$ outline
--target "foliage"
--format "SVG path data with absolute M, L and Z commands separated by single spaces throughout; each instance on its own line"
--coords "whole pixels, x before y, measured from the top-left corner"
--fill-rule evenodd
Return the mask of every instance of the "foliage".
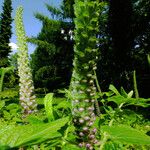
M 0 135 L 0 143 L 4 143 L 2 144 L 10 147 L 10 148 L 23 146 L 30 145 L 38 144 L 43 142 L 47 140 L 52 140 L 56 138 L 61 137 L 61 134 L 58 132 L 56 132 L 68 122 L 68 118 L 63 118 L 58 120 L 57 120 L 53 122 L 45 124 L 39 124 L 29 125 L 31 124 L 25 125 L 21 125 L 17 126 L 13 125 L 3 126 L 1 124 Z
M 115 125 L 117 126 L 102 126 L 101 129 L 103 132 L 107 132 L 108 134 L 108 138 L 114 141 L 117 141 L 122 143 L 133 144 L 148 145 L 150 145 L 150 137 L 148 136 L 144 133 L 142 133 L 142 132 L 128 126 L 123 125 L 119 126 Z
M 73 42 L 68 39 L 69 40 L 64 40 L 64 38 L 62 34 L 61 33 L 61 29 L 63 29 L 68 33 L 72 25 L 70 22 L 64 20 L 63 17 L 63 12 L 59 9 L 46 4 L 47 9 L 48 9 L 51 14 L 53 19 L 47 17 L 42 14 L 38 13 L 35 14 L 35 17 L 42 22 L 42 27 L 41 31 L 38 35 L 37 37 L 29 38 L 28 40 L 32 43 L 36 44 L 37 46 L 36 50 L 35 51 L 31 56 L 32 60 L 31 61 L 31 65 L 33 72 L 33 78 L 35 82 L 35 87 L 38 88 L 46 88 L 50 91 L 53 91 L 54 89 L 61 88 L 68 86 L 70 81 L 71 75 L 72 66 L 73 50 Z
M 44 99 L 44 103 L 45 109 L 47 116 L 47 117 L 49 121 L 49 122 L 54 120 L 53 112 L 52 103 L 53 97 L 53 93 L 50 93 L 46 95 Z
M 18 97 L 18 93 L 17 89 L 9 89 L 2 91 L 0 94 L 0 99 L 4 99 L 8 98 L 9 99 L 16 97 Z
M 139 149 L 143 149 L 142 146 L 135 146 L 138 145 L 149 145 L 149 137 L 145 133 L 149 132 L 150 128 L 149 127 L 150 123 L 146 118 L 145 113 L 147 112 L 141 112 L 139 113 L 140 108 L 148 108 L 150 99 L 138 98 L 132 98 L 133 94 L 133 90 L 128 93 L 122 88 L 121 88 L 120 92 L 112 85 L 109 86 L 110 91 L 101 93 L 100 97 L 101 107 L 101 113 L 102 113 L 100 117 L 99 123 L 101 138 L 101 144 L 100 149 L 118 149 L 122 149 L 122 150 L 131 148 L 136 149 L 139 147 Z M 144 124 L 147 124 L 147 128 L 144 127 Z M 140 140 L 139 142 L 137 141 Z
M 74 10 L 73 6 L 75 2 L 75 0 L 63 0 L 63 5 L 61 7 L 64 13 L 64 17 L 67 18 L 71 18 L 73 21 L 74 16 L 75 18 Z
M 10 0 L 4 0 L 3 7 L 3 12 L 1 13 L 0 24 L 0 40 L 1 38 L 0 43 L 0 67 L 8 67 L 9 65 L 8 57 L 10 52 L 11 52 L 11 49 L 9 45 L 10 40 L 12 32 L 11 31 L 12 26 L 11 28 L 12 19 L 13 20 L 11 16 L 12 8 L 12 1 Z
M 64 21 L 67 17 L 75 14 L 72 11 L 74 1 L 63 0 L 64 8 L 59 9 L 46 5 L 47 9 L 51 12 L 53 19 L 59 20 L 53 20 L 38 13 L 36 17 L 42 21 L 43 25 L 42 30 L 37 39 L 35 37 L 29 40 L 38 45 L 36 52 L 32 56 L 31 66 L 35 69 L 33 72 L 39 83 L 37 84 L 44 84 L 36 91 L 39 91 L 35 99 L 37 106 L 37 112 L 23 117 L 17 87 L 14 89 L 6 89 L 0 93 L 0 150 L 13 149 L 19 149 L 34 150 L 38 149 L 45 150 L 83 150 L 87 149 L 102 150 L 146 150 L 150 149 L 150 123 L 149 116 L 150 98 L 145 98 L 139 97 L 138 93 L 140 88 L 139 77 L 140 70 L 147 67 L 139 68 L 140 65 L 147 64 L 147 59 L 149 62 L 149 53 L 147 50 L 147 46 L 149 34 L 147 29 L 148 25 L 149 9 L 149 0 L 143 1 L 133 0 L 132 3 L 128 1 L 126 3 L 119 1 L 102 2 L 89 0 L 85 1 L 81 0 L 76 0 L 74 5 L 76 18 L 75 19 L 75 38 L 73 69 L 71 84 L 69 89 L 58 89 L 58 85 L 54 87 L 58 90 L 53 93 L 47 93 L 50 86 L 57 84 L 56 80 L 62 79 L 59 84 L 65 82 L 62 74 L 66 75 L 68 72 L 64 69 L 60 69 L 66 65 L 71 64 L 72 57 L 70 57 L 73 52 L 68 50 L 72 49 L 73 42 L 69 38 L 68 32 L 73 25 Z M 112 22 L 119 22 L 115 20 L 121 20 L 120 22 L 122 29 L 117 29 L 114 35 L 114 24 L 112 23 L 112 28 L 113 34 L 109 36 L 107 25 L 108 15 L 115 15 L 117 9 L 122 13 L 119 17 L 123 15 L 125 20 L 128 15 L 124 13 L 131 8 L 131 4 L 133 9 L 132 20 L 137 14 L 137 20 L 134 22 L 126 22 L 123 26 L 121 18 L 112 17 Z M 19 52 L 24 51 L 28 52 L 26 42 L 30 39 L 26 39 L 21 17 L 22 13 L 22 7 L 17 8 L 17 18 L 21 23 L 21 25 L 18 24 Z M 132 56 L 133 62 L 141 60 L 141 64 L 137 66 L 133 63 L 133 70 L 124 70 L 129 64 L 122 64 L 121 60 L 124 55 L 124 61 L 128 56 Z M 133 78 L 133 83 L 128 82 L 124 82 L 126 86 L 121 86 L 122 82 L 119 83 L 120 89 L 112 84 L 117 78 L 128 78 L 129 72 Z M 101 80 L 103 75 L 107 75 L 105 81 L 109 75 L 110 79 L 106 81 L 109 83 L 109 91 L 104 92 L 104 87 L 102 83 L 99 87 L 97 76 L 95 76 L 100 74 Z M 130 30 L 129 26 L 136 26 L 138 31 L 132 30 L 134 41 L 127 41 L 132 37 L 128 37 L 131 32 L 123 32 L 124 38 L 120 35 L 124 25 L 128 25 L 123 29 L 126 31 Z M 29 63 L 27 54 L 23 53 L 26 58 L 24 70 L 30 75 Z M 112 60 L 113 56 L 117 50 L 113 46 L 123 48 L 124 53 L 116 53 L 118 60 Z M 121 62 L 116 68 L 124 67 L 115 74 L 112 66 L 117 62 Z M 104 73 L 95 70 L 98 56 L 100 58 L 99 63 L 99 69 L 108 71 Z M 128 42 L 132 42 L 138 44 L 140 48 L 133 47 L 132 49 L 124 49 L 131 46 Z M 2 78 L 5 72 L 10 70 L 9 66 L 8 68 L 1 68 L 0 73 Z M 112 11 L 112 8 L 108 9 L 112 2 L 114 7 L 118 6 L 111 14 L 107 13 Z M 11 63 L 16 65 L 16 55 Z M 62 27 L 64 27 L 65 33 L 61 35 Z M 127 45 L 121 45 L 123 38 Z M 97 116 L 94 107 L 100 111 Z M 18 68 L 21 64 L 21 59 L 18 64 Z M 27 86 L 24 91 L 27 95 Z M 65 63 L 61 61 L 68 58 Z M 101 53 L 97 51 L 99 46 Z M 137 75 L 132 71 L 136 70 Z M 125 5 L 130 5 L 129 9 Z M 137 51 L 141 53 L 142 55 L 138 54 Z M 131 88 L 127 85 L 134 86 Z M 63 36 L 68 39 L 66 41 Z M 41 83 L 38 79 L 42 79 Z M 51 83 L 54 81 L 51 85 L 46 83 Z M 144 27 L 142 27 L 142 20 Z M 142 58 L 140 56 L 147 56 Z M 100 24 L 98 27 L 98 21 Z M 120 38 L 117 40 L 114 38 Z M 112 43 L 118 43 L 113 45 Z M 120 76 L 115 76 L 117 74 Z
M 3 83 L 6 72 L 7 73 L 14 70 L 14 69 L 13 65 L 12 67 L 10 67 L 2 68 L 4 67 L 0 68 L 0 78 L 1 76 L 0 81 L 0 92 L 2 92 L 3 88 Z

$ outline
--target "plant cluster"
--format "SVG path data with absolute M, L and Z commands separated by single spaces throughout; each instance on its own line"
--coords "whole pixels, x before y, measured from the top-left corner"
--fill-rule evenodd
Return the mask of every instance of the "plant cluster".
M 97 0 L 75 0 L 73 17 L 75 14 L 75 29 L 73 35 L 72 33 L 75 42 L 74 47 L 73 72 L 69 89 L 62 89 L 57 91 L 57 93 L 40 94 L 35 96 L 32 75 L 29 62 L 28 53 L 27 40 L 22 19 L 23 7 L 18 7 L 16 13 L 15 19 L 18 50 L 17 63 L 19 79 L 19 89 L 3 89 L 4 75 L 14 69 L 13 67 L 2 67 L 0 70 L 1 79 L 0 77 L 0 150 L 18 149 L 23 150 L 103 150 L 146 150 L 150 149 L 150 123 L 149 116 L 150 98 L 141 98 L 138 91 L 136 75 L 136 71 L 133 72 L 133 90 L 127 92 L 122 86 L 120 90 L 110 83 L 109 90 L 104 92 L 101 89 L 98 81 L 96 72 L 97 68 L 98 48 L 100 39 L 98 31 L 100 21 L 99 19 L 99 15 L 104 13 L 102 7 L 106 6 L 106 3 L 101 3 Z M 47 6 L 51 11 L 56 13 L 58 16 L 62 13 L 52 7 Z M 69 1 L 67 0 L 63 2 L 68 5 Z M 46 17 L 42 20 L 48 20 L 46 23 L 50 22 Z M 39 13 L 38 17 L 44 18 Z M 60 27 L 60 22 L 55 23 Z M 69 12 L 65 14 L 67 16 L 71 13 Z M 39 39 L 38 44 L 42 45 Z M 51 44 L 47 43 L 47 45 L 52 46 Z M 148 63 L 149 61 L 149 54 L 148 56 Z M 72 8 L 65 9 L 71 10 Z

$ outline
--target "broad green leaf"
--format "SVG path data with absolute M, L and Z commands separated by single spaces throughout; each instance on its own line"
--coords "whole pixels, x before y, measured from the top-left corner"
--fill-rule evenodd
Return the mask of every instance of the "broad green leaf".
M 148 102 L 150 101 L 150 97 L 149 99 L 139 98 L 138 99 L 134 98 L 126 98 L 122 96 L 113 96 L 108 98 L 107 97 L 107 101 L 111 101 L 116 103 L 118 106 L 123 103 L 124 103 L 125 106 L 132 105 L 134 105 L 144 107 L 148 107 L 150 104 Z
M 109 86 L 109 90 L 113 91 L 116 95 L 120 95 L 119 91 L 116 89 L 114 85 L 110 84 Z
M 116 141 L 117 141 L 129 144 L 133 144 L 146 145 L 150 145 L 150 136 L 148 136 L 144 133 L 143 132 L 136 129 L 132 128 L 128 126 L 122 125 L 118 126 L 102 126 L 101 129 L 105 132 L 107 132 L 110 137 L 111 140 Z
M 53 93 L 50 93 L 46 95 L 44 99 L 44 103 L 45 109 L 47 116 L 47 117 L 49 121 L 49 122 L 53 120 L 54 120 L 53 109 L 53 105 L 52 107 L 53 101 Z
M 107 98 L 107 101 L 111 101 L 114 102 L 119 106 L 121 104 L 126 102 L 127 98 L 122 97 L 124 96 L 118 95 L 116 96 L 114 96 Z
M 50 123 L 43 124 L 39 124 L 29 125 L 31 124 L 19 126 L 11 125 L 5 126 L 0 128 L 0 143 L 3 145 L 7 145 L 11 147 L 11 148 L 15 147 L 31 145 L 38 144 L 45 141 L 56 138 L 61 137 L 61 134 L 57 131 L 59 130 L 69 121 L 69 117 L 64 118 L 60 119 L 59 119 Z
M 18 104 L 13 103 L 9 104 L 6 108 L 7 110 L 18 109 L 20 108 Z

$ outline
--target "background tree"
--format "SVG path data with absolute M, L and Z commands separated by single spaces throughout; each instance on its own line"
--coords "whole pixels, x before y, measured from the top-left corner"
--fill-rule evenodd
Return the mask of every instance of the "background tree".
M 49 10 L 52 15 L 53 20 L 39 13 L 35 14 L 36 18 L 42 21 L 43 26 L 41 30 L 41 31 L 36 38 L 32 38 L 28 41 L 38 45 L 35 51 L 31 56 L 32 60 L 31 61 L 31 66 L 33 70 L 33 75 L 35 83 L 36 88 L 41 87 L 39 88 L 43 88 L 45 87 L 50 90 L 65 87 L 70 83 L 72 65 L 73 53 L 73 42 L 70 38 L 68 32 L 69 34 L 70 29 L 72 29 L 72 23 L 68 21 L 66 22 L 63 18 L 63 11 L 60 9 L 55 8 L 47 4 L 46 5 L 47 9 Z
M 72 19 L 72 22 L 74 17 L 75 17 L 74 13 L 74 9 L 73 6 L 75 2 L 73 1 L 75 0 L 63 0 L 62 2 L 62 6 L 61 7 L 63 11 L 64 17 L 64 18 L 68 18 Z
M 133 70 L 131 55 L 131 51 L 133 47 L 133 44 L 134 40 L 132 34 L 132 23 L 133 11 L 132 4 L 131 0 L 122 1 L 118 0 L 112 0 L 110 1 L 109 12 L 109 30 L 111 42 L 111 46 L 112 50 L 109 54 L 110 54 L 112 58 L 110 59 L 113 61 L 110 65 L 112 69 L 111 74 L 113 77 L 113 81 L 115 85 L 119 87 L 122 86 L 127 87 L 129 86 L 128 83 L 130 77 L 129 73 Z
M 11 49 L 9 45 L 10 39 L 12 34 L 11 30 L 12 26 L 11 28 L 12 19 L 13 20 L 11 16 L 12 8 L 12 1 L 10 0 L 4 0 L 3 7 L 3 12 L 1 14 L 0 32 L 0 67 L 5 67 L 9 65 L 9 61 L 8 58 L 9 54 L 11 51 Z
M 99 20 L 99 32 L 97 35 L 99 42 L 97 43 L 99 47 L 99 56 L 97 74 L 102 90 L 107 90 L 110 83 L 111 83 L 118 87 L 123 86 L 127 90 L 133 89 L 133 70 L 136 70 L 137 74 L 137 82 L 140 96 L 149 95 L 149 91 L 148 91 L 150 83 L 150 72 L 147 61 L 147 56 L 149 52 L 150 43 L 149 39 L 149 31 L 150 27 L 149 18 L 150 14 L 149 7 L 150 0 L 147 1 L 129 0 L 125 2 L 121 1 L 114 0 L 110 1 L 105 0 L 100 3 L 100 9 L 102 9 Z M 69 58 L 73 58 L 73 54 L 72 45 L 69 49 L 69 44 L 73 45 L 73 41 L 65 40 L 63 39 L 63 35 L 67 35 L 69 28 L 74 29 L 74 22 L 73 18 L 74 14 L 73 8 L 74 0 L 63 0 L 63 5 L 60 9 L 56 9 L 52 7 L 47 5 L 47 7 L 52 15 L 53 19 L 38 17 L 43 23 L 43 28 L 38 36 L 40 41 L 47 41 L 50 45 L 50 43 L 55 45 L 51 46 L 45 46 L 45 48 L 40 48 L 40 45 L 38 43 L 38 49 L 34 56 L 35 62 L 42 60 L 39 65 L 45 62 L 49 62 L 49 66 L 53 67 L 52 72 L 46 73 L 42 73 L 46 68 L 39 70 L 38 65 L 34 65 L 36 69 L 35 68 L 33 72 L 36 79 L 37 87 L 40 85 L 44 86 L 45 83 L 52 83 L 51 81 L 56 81 L 57 78 L 54 77 L 54 69 L 57 63 L 59 64 L 57 68 L 59 68 L 62 61 L 58 62 L 60 55 L 63 56 L 64 61 L 66 59 L 65 52 L 63 55 L 64 50 L 59 51 L 64 47 L 60 44 L 58 47 L 58 43 L 65 44 L 69 52 L 67 56 L 72 56 Z M 47 48 L 47 47 L 51 47 L 46 55 L 50 54 L 49 55 L 50 61 L 48 58 L 44 58 L 45 55 L 44 52 Z M 65 83 L 66 81 L 64 77 L 58 74 L 56 76 L 61 78 L 64 82 L 63 86 L 56 86 L 59 87 L 65 87 Z M 63 83 L 61 82 L 53 82 L 53 83 L 52 86 L 47 84 L 47 87 L 54 87 L 53 85 L 57 85 L 57 83 Z M 71 64 L 70 62 L 68 70 L 69 76 L 71 73 Z M 65 32 L 62 36 L 60 28 L 65 29 Z M 48 82 L 50 73 L 54 78 Z M 43 20 L 49 19 L 49 25 Z M 47 74 L 46 81 L 43 77 Z M 54 38 L 60 40 L 51 40 Z M 54 30 L 50 27 L 54 26 Z M 68 24 L 68 27 L 63 25 Z M 57 23 L 53 21 L 56 19 Z M 55 65 L 51 66 L 50 63 Z M 41 59 L 40 54 L 43 58 Z M 63 23 L 65 21 L 69 22 Z M 41 80 L 43 80 L 41 85 Z M 63 67 L 63 63 L 61 66 Z
M 105 8 L 100 18 L 99 44 L 99 48 L 101 53 L 100 59 L 99 57 L 97 74 L 102 90 L 106 90 L 110 83 L 115 84 L 119 89 L 122 85 L 125 89 L 129 90 L 133 89 L 133 80 L 132 78 L 133 74 L 133 70 L 137 70 L 137 82 L 139 90 L 140 96 L 144 96 L 149 97 L 149 91 L 148 91 L 150 83 L 150 76 L 149 69 L 147 61 L 147 56 L 149 52 L 149 31 L 150 27 L 149 20 L 149 1 L 128 0 L 127 2 L 121 1 L 113 0 L 106 3 Z
M 139 90 L 140 96 L 144 97 L 148 97 L 150 96 L 149 92 L 150 86 L 150 70 L 149 66 L 147 62 L 147 55 L 150 54 L 150 6 L 150 0 L 145 1 L 141 1 L 135 0 L 134 4 L 133 2 L 134 13 L 133 32 L 135 45 L 133 58 L 134 60 L 134 67 L 137 73 L 138 88 Z

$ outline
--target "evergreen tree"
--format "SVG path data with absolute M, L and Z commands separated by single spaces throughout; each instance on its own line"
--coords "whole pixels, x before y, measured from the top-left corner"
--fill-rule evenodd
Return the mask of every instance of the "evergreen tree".
M 74 16 L 75 17 L 74 13 L 74 9 L 73 6 L 75 2 L 73 1 L 75 0 L 63 0 L 63 5 L 61 7 L 64 13 L 63 13 L 65 18 L 71 18 L 73 21 Z
M 3 11 L 1 14 L 0 32 L 0 67 L 5 67 L 9 65 L 8 56 L 11 51 L 11 47 L 9 45 L 10 39 L 12 34 L 11 30 L 12 26 L 11 28 L 12 19 L 13 20 L 11 16 L 12 8 L 12 1 L 10 0 L 4 0 Z
M 50 90 L 52 90 L 58 88 L 66 87 L 70 82 L 72 65 L 73 53 L 73 42 L 70 38 L 68 34 L 68 33 L 72 27 L 72 23 L 68 22 L 65 22 L 63 18 L 63 11 L 60 9 L 55 8 L 47 4 L 46 6 L 49 11 L 50 12 L 53 19 L 51 19 L 47 17 L 42 14 L 38 13 L 35 14 L 36 18 L 40 20 L 42 22 L 43 26 L 41 30 L 41 31 L 36 38 L 32 38 L 28 40 L 33 43 L 34 43 L 38 46 L 35 51 L 31 56 L 32 60 L 31 61 L 31 66 L 33 70 L 33 75 L 35 83 L 36 88 L 45 88 L 45 87 Z M 62 31 L 63 29 L 64 33 L 62 35 Z

